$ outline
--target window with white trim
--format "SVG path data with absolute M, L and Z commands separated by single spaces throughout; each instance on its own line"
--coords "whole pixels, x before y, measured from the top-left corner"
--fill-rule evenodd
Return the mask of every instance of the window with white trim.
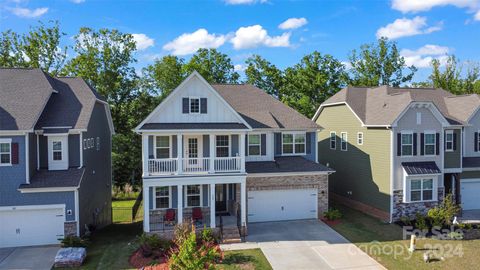
M 156 187 L 155 194 L 155 208 L 158 209 L 164 209 L 171 208 L 170 201 L 170 187 L 168 186 L 165 186 L 161 187 Z
M 52 159 L 55 161 L 60 161 L 63 159 L 62 154 L 62 141 L 52 140 Z
M 429 178 L 425 179 L 411 179 L 410 182 L 410 201 L 412 202 L 425 201 L 429 201 L 433 200 L 433 180 L 432 178 Z
M 342 132 L 341 135 L 341 151 L 347 151 L 348 149 L 348 136 L 347 132 Z
M 306 134 L 304 133 L 282 133 L 282 153 L 285 154 L 305 154 L 306 144 Z
M 216 157 L 229 157 L 229 135 L 217 135 L 216 138 Z
M 191 113 L 195 114 L 200 113 L 200 98 L 189 98 L 189 103 L 190 113 Z
M 260 156 L 261 154 L 261 135 L 259 134 L 251 134 L 249 135 L 248 136 L 248 156 Z
M 170 158 L 170 136 L 156 136 L 155 139 L 155 154 L 156 154 L 155 158 L 158 159 Z
M 4 166 L 11 165 L 11 140 L 7 139 L 0 139 L 0 166 Z
M 330 149 L 335 150 L 336 150 L 336 142 L 337 144 L 336 132 L 330 132 Z
M 201 186 L 199 185 L 188 185 L 186 188 L 186 206 L 189 207 L 200 207 L 201 205 Z
M 435 155 L 436 149 L 436 134 L 434 133 L 425 133 L 424 136 L 424 151 L 425 155 Z
M 401 155 L 404 156 L 412 156 L 413 154 L 413 133 L 402 133 L 401 136 Z
M 445 151 L 450 152 L 454 151 L 454 135 L 453 130 L 447 130 L 445 136 Z
M 364 137 L 364 136 L 363 132 L 358 132 L 357 135 L 357 144 L 359 145 L 363 145 Z

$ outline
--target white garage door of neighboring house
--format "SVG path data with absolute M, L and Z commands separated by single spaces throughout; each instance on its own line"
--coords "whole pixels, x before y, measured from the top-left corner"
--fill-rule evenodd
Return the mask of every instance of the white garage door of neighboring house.
M 292 190 L 279 190 L 257 191 L 248 191 L 248 222 L 256 222 L 277 221 L 303 219 L 313 219 L 317 218 L 317 196 L 318 194 L 316 189 L 294 189 Z
M 0 247 L 6 247 L 27 246 L 40 245 L 57 244 L 59 243 L 58 239 L 64 237 L 64 223 L 65 219 L 64 208 L 54 207 L 46 209 L 30 209 L 20 206 L 15 210 L 4 210 L 0 209 Z
M 461 180 L 461 197 L 462 209 L 465 210 L 480 209 L 480 196 L 479 198 L 480 190 L 480 179 L 465 179 Z

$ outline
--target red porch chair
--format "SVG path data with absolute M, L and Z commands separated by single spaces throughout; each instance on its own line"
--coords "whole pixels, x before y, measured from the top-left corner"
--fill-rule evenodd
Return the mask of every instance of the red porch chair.
M 167 209 L 165 214 L 164 216 L 164 220 L 165 224 L 174 225 L 175 223 L 175 221 L 176 213 L 174 209 Z
M 203 219 L 203 214 L 201 208 L 197 207 L 196 207 L 192 209 L 192 218 L 193 222 L 201 222 Z

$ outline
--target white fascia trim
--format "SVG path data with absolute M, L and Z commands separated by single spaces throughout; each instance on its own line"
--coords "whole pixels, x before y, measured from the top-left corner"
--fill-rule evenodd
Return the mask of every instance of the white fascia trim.
M 20 130 L 16 131 L 12 130 L 13 131 L 8 130 L 0 131 L 0 135 L 5 136 L 22 136 L 26 134 L 26 133 L 30 133 L 34 131 L 33 129 L 31 130 Z
M 445 168 L 444 171 L 444 173 L 460 173 L 462 172 L 462 168 Z
M 221 130 L 203 129 L 187 130 L 178 129 L 174 130 L 141 130 L 135 131 L 139 134 L 149 135 L 164 134 L 176 135 L 180 133 L 185 134 L 189 134 L 193 135 L 197 134 L 202 135 L 213 134 L 211 135 L 220 134 L 227 134 L 225 133 L 233 134 L 244 133 L 251 130 L 245 129 L 227 129 Z
M 439 176 L 443 174 L 442 173 L 432 174 L 415 174 L 411 175 L 407 174 L 404 170 L 405 174 L 405 175 L 407 178 L 415 178 L 413 179 L 420 177 L 420 178 L 425 177 Z M 406 179 L 408 180 L 410 179 Z
M 71 126 L 53 126 L 51 127 L 42 127 L 42 129 L 50 129 L 63 128 L 67 128 L 69 129 L 73 127 Z
M 480 167 L 470 167 L 468 168 L 463 168 L 462 170 L 463 172 L 474 171 L 480 171 Z
M 57 187 L 53 188 L 22 188 L 16 189 L 22 193 L 35 193 L 54 192 L 66 192 L 77 191 L 78 189 L 78 187 Z
M 46 136 L 68 136 L 68 133 L 49 133 L 45 134 L 45 133 L 41 135 Z
M 200 185 L 207 184 L 205 185 L 214 184 L 224 184 L 241 183 L 245 183 L 246 179 L 246 175 L 239 176 L 231 176 L 227 177 L 223 176 L 219 177 L 211 177 L 213 176 L 205 177 L 182 177 L 181 179 L 177 178 L 143 178 L 143 184 L 144 188 L 159 186 L 166 186 L 173 185 L 171 186 L 184 185 Z
M 190 75 L 165 98 L 137 127 L 133 128 L 135 132 L 140 133 L 142 132 L 141 127 L 150 120 L 153 116 L 155 114 L 176 95 L 176 93 L 180 91 L 188 81 L 190 81 L 194 76 L 200 79 L 204 83 L 206 84 L 208 88 L 212 91 L 215 96 L 219 98 L 230 111 L 244 124 L 248 127 L 248 131 L 252 129 L 252 127 L 229 105 L 211 85 L 196 71 L 193 71 Z
M 53 209 L 63 209 L 65 213 L 65 204 L 50 204 L 48 205 L 31 205 L 11 206 L 0 206 L 0 211 L 4 211 L 21 210 L 34 210 Z
M 394 153 L 395 149 L 394 138 L 394 133 L 395 135 L 394 129 L 391 129 L 390 132 L 390 218 L 389 222 L 392 223 L 393 221 L 394 201 L 394 161 L 395 157 Z
M 450 124 L 436 106 L 433 102 L 411 102 L 397 117 L 393 122 L 392 126 L 396 127 L 398 123 L 398 122 L 406 113 L 410 108 L 417 106 L 423 106 L 431 111 L 435 117 L 441 124 L 443 128 L 451 126 L 450 125 Z
M 250 173 L 248 174 L 248 178 L 263 177 L 272 177 L 291 176 L 295 176 L 314 175 L 329 175 L 333 173 L 335 173 L 335 171 L 317 171 L 315 172 L 296 172 L 276 173 Z
M 462 183 L 463 182 L 468 182 L 466 183 L 471 182 L 479 182 L 480 180 L 479 178 L 470 178 L 472 179 L 466 178 L 468 179 L 460 179 Z
M 30 154 L 29 156 L 30 148 L 29 150 L 30 146 L 29 133 L 25 134 L 25 164 L 26 182 L 28 184 L 30 184 Z
M 469 123 L 470 123 L 470 122 L 475 115 L 480 111 L 480 106 L 478 107 L 477 107 L 475 111 L 470 115 L 466 122 Z
M 108 122 L 110 130 L 111 135 L 115 135 L 115 130 L 111 113 L 110 107 L 108 103 L 101 101 L 97 99 L 97 101 L 104 104 L 106 112 Z

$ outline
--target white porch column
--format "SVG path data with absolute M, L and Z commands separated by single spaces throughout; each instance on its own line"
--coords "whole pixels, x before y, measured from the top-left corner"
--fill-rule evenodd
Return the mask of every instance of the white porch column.
M 183 223 L 183 185 L 177 185 L 177 212 L 178 224 Z
M 240 170 L 241 172 L 245 172 L 245 157 L 246 153 L 245 152 L 245 147 L 246 135 L 245 133 L 241 133 L 239 137 L 239 150 L 241 159 L 240 164 Z
M 247 206 L 246 187 L 246 180 L 243 180 L 241 183 L 241 191 L 240 189 L 241 197 L 241 226 L 246 226 L 246 222 Z
M 149 141 L 148 140 L 148 136 L 144 134 L 142 134 L 142 156 L 143 172 L 142 176 L 148 176 L 149 172 L 148 171 L 148 158 L 149 160 L 148 153 L 149 146 L 148 145 Z
M 211 184 L 209 185 L 210 187 L 210 226 L 211 228 L 215 228 L 216 227 L 215 204 L 215 184 Z
M 215 173 L 214 159 L 215 155 L 215 135 L 213 134 L 209 134 L 209 173 Z
M 177 134 L 177 174 L 181 174 L 182 173 L 183 159 L 182 161 L 183 153 L 183 146 L 182 148 L 183 142 L 183 135 L 181 134 Z
M 144 232 L 150 232 L 149 211 L 150 213 L 150 186 L 146 185 L 144 185 L 143 201 L 144 205 L 143 207 L 144 209 L 144 219 L 143 226 Z

